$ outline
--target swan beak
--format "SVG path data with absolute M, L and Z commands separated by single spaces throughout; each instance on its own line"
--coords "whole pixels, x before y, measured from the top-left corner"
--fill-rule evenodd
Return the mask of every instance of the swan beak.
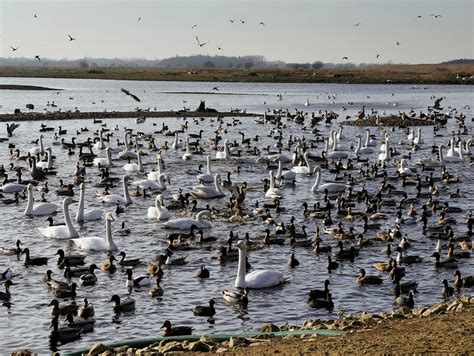
M 71 200 L 71 203 L 77 203 L 79 201 L 75 200 Z

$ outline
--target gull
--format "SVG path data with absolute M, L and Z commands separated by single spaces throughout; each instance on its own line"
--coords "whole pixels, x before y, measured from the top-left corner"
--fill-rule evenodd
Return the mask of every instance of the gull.
M 69 41 L 72 41 L 76 39 L 74 38 L 69 34 L 68 33 Z
M 192 27 L 192 29 L 196 28 L 198 25 L 194 24 Z
M 200 42 L 200 41 L 197 36 L 195 37 L 197 41 L 197 45 L 201 47 L 202 47 L 208 43 L 209 43 L 209 41 L 205 42 Z
M 265 23 L 264 22 L 260 22 L 260 25 L 265 26 Z
M 36 54 L 35 59 L 38 59 L 38 61 L 42 61 L 41 60 L 39 55 L 37 55 Z
M 357 23 L 353 25 L 356 27 L 358 27 L 360 24 L 361 23 Z
M 19 49 L 19 47 L 13 48 L 15 47 L 10 46 L 10 48 L 11 48 L 13 52 Z
M 243 24 L 247 21 L 245 20 L 239 19 L 239 21 Z

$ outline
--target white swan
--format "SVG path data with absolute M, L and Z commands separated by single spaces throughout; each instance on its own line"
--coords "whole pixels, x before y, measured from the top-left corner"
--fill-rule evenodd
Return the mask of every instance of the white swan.
M 354 152 L 355 152 L 356 155 L 360 155 L 369 154 L 373 153 L 373 148 L 369 147 L 362 147 L 361 142 L 361 137 L 359 136 L 357 136 L 357 140 L 358 140 L 357 146 Z
M 222 190 L 221 179 L 220 174 L 216 174 L 214 178 L 214 187 L 207 186 L 201 185 L 193 187 L 193 192 L 192 190 L 190 194 L 195 198 L 204 199 L 210 199 L 224 197 L 225 195 Z
M 216 152 L 216 159 L 222 160 L 226 160 L 230 158 L 230 154 L 228 145 L 230 140 L 226 139 L 225 138 L 223 151 Z
M 149 189 L 155 191 L 159 191 L 161 192 L 166 190 L 167 189 L 166 182 L 170 183 L 170 178 L 168 174 L 163 173 L 162 172 L 157 180 L 146 179 L 142 180 L 134 181 L 131 185 L 138 186 L 143 189 Z
M 277 198 L 281 198 L 283 195 L 280 189 L 276 188 L 275 185 L 275 180 L 273 171 L 270 171 L 270 186 L 265 195 L 268 198 L 274 199 Z
M 172 148 L 176 150 L 179 149 L 182 145 L 181 141 L 180 143 L 179 141 L 178 132 L 175 132 L 175 137 L 173 142 L 171 146 Z
M 293 168 L 291 170 L 296 174 L 310 174 L 312 173 L 309 161 L 308 160 L 308 156 L 309 152 L 307 151 L 306 151 L 303 156 L 303 160 L 305 161 L 306 165 L 307 166 L 293 166 Z
M 200 173 L 197 177 L 197 180 L 202 183 L 212 183 L 214 180 L 214 176 L 212 175 L 211 168 L 211 162 L 210 155 L 207 155 L 206 160 L 207 158 L 207 173 L 201 174 Z
M 459 153 L 459 150 L 463 149 L 463 154 L 466 155 L 471 155 L 470 146 L 471 148 L 472 138 L 466 141 L 461 141 L 460 141 L 458 145 L 455 149 L 455 151 Z M 465 142 L 464 143 L 465 149 L 463 146 L 463 142 Z
M 93 159 L 93 165 L 96 166 L 104 167 L 105 168 L 112 167 L 113 165 L 111 155 L 112 157 L 112 150 L 109 146 L 105 149 L 106 153 L 106 157 L 105 158 L 101 157 L 97 157 Z
M 157 169 L 156 171 L 152 171 L 148 173 L 147 178 L 150 180 L 154 180 L 158 181 L 160 177 L 161 174 L 164 173 L 163 161 L 160 154 L 158 154 L 157 157 Z
M 43 135 L 40 135 L 39 138 L 39 146 L 31 148 L 29 152 L 32 156 L 34 156 L 43 155 L 44 154 L 43 137 L 44 139 Z
M 38 228 L 39 232 L 45 237 L 49 238 L 62 239 L 71 239 L 80 236 L 72 224 L 69 213 L 69 205 L 75 202 L 71 197 L 66 197 L 63 202 L 63 210 L 65 225 L 53 226 L 49 226 L 45 228 Z
M 124 165 L 123 168 L 126 172 L 143 172 L 144 168 L 143 167 L 142 160 L 141 156 L 145 153 L 141 150 L 139 150 L 137 155 L 138 163 L 129 163 Z
M 76 213 L 76 217 L 75 219 L 77 223 L 81 223 L 85 221 L 93 221 L 97 220 L 101 218 L 103 213 L 103 210 L 99 209 L 89 209 L 85 210 L 84 208 L 85 200 L 85 187 L 84 183 L 81 183 L 80 188 L 80 195 L 78 208 Z
M 402 159 L 400 163 L 400 167 L 398 170 L 399 173 L 403 175 L 412 175 L 413 173 L 413 171 L 409 168 L 407 164 L 406 159 Z
M 413 139 L 413 143 L 416 145 L 418 145 L 424 143 L 423 139 L 421 137 L 421 128 L 418 128 L 416 137 Z
M 368 129 L 366 129 L 366 139 L 364 145 L 364 147 L 376 146 L 376 142 L 370 138 L 370 130 Z
M 93 147 L 97 149 L 102 150 L 106 148 L 106 146 L 103 139 L 103 134 L 104 130 L 102 127 L 99 132 L 99 141 L 96 142 L 93 146 Z
M 124 137 L 125 150 L 120 149 L 120 152 L 118 152 L 117 157 L 124 160 L 127 159 L 135 159 L 137 158 L 137 154 L 135 152 L 131 151 L 129 145 L 128 140 L 129 132 L 125 132 Z
M 445 166 L 445 163 L 443 154 L 442 149 L 445 147 L 441 144 L 438 149 L 439 161 L 438 159 L 434 159 L 431 157 L 423 157 L 417 160 L 417 165 L 424 165 L 427 167 L 441 167 Z
M 8 183 L 6 184 L 1 186 L 0 188 L 0 192 L 8 194 L 12 194 L 14 193 L 21 192 L 27 188 L 27 186 L 23 184 L 12 183 Z
M 282 171 L 282 161 L 280 160 L 278 160 L 279 164 L 277 173 L 275 177 L 277 180 L 281 180 L 282 178 L 287 182 L 291 182 L 296 176 L 296 175 L 295 171 L 292 170 Z
M 459 152 L 456 152 L 460 155 L 458 156 L 453 156 L 455 155 L 450 156 L 446 155 L 444 158 L 444 161 L 448 163 L 454 163 L 463 162 L 464 160 L 464 150 L 460 149 Z M 453 144 L 452 143 L 453 153 L 454 151 L 455 153 Z
M 164 207 L 162 195 L 158 195 L 155 199 L 155 206 L 153 207 L 149 207 L 147 213 L 148 218 L 153 219 L 162 220 L 160 221 L 168 220 L 171 216 L 171 214 L 165 206 Z
M 116 203 L 128 205 L 133 203 L 129 193 L 127 183 L 129 179 L 129 177 L 124 175 L 123 180 L 123 196 L 118 194 L 112 194 L 100 196 L 99 198 L 103 203 L 118 204 Z
M 39 216 L 50 215 L 56 212 L 58 205 L 51 203 L 40 203 L 34 204 L 32 184 L 27 185 L 28 201 L 24 213 L 25 216 Z
M 182 157 L 182 159 L 186 161 L 191 159 L 192 155 L 190 151 L 189 140 L 189 135 L 185 140 L 185 152 Z
M 328 183 L 320 185 L 321 173 L 321 169 L 318 165 L 317 167 L 315 167 L 316 180 L 311 189 L 313 193 L 318 192 L 324 192 L 326 189 L 329 193 L 338 192 L 342 192 L 346 190 L 347 186 L 343 184 L 337 183 Z
M 391 153 L 389 145 L 390 140 L 387 138 L 386 137 L 385 150 L 380 153 L 378 157 L 378 160 L 381 161 L 387 161 L 391 160 Z
M 334 129 L 331 133 L 332 139 L 333 137 L 332 144 L 332 151 L 326 152 L 325 155 L 326 158 L 333 158 L 337 159 L 341 158 L 345 158 L 349 157 L 347 152 L 340 151 L 342 147 L 338 146 L 337 140 Z M 331 144 L 328 140 L 328 145 L 326 145 L 330 148 Z
M 450 139 L 450 147 L 447 152 L 445 158 L 449 157 L 453 157 L 455 154 L 455 150 L 454 137 Z
M 197 214 L 195 219 L 189 218 L 179 218 L 168 221 L 163 225 L 167 228 L 183 230 L 189 230 L 194 224 L 197 229 L 204 229 L 211 228 L 211 223 L 204 220 L 204 217 L 207 217 L 211 219 L 211 213 L 207 210 L 203 210 Z
M 285 277 L 284 277 L 282 273 L 276 271 L 270 270 L 256 270 L 246 275 L 246 258 L 247 248 L 245 240 L 239 240 L 236 245 L 239 251 L 239 256 L 238 269 L 237 276 L 235 282 L 235 288 L 242 288 L 257 289 L 274 287 L 283 284 L 289 280 Z
M 47 161 L 40 161 L 36 163 L 36 166 L 41 169 L 44 170 L 46 169 L 51 170 L 52 168 L 52 150 L 49 146 L 46 150 L 48 152 Z
M 114 251 L 118 250 L 117 246 L 113 240 L 112 235 L 111 226 L 111 222 L 114 221 L 112 213 L 107 213 L 105 216 L 106 226 L 105 239 L 102 237 L 85 237 L 74 239 L 72 240 L 77 247 L 82 250 L 107 251 Z

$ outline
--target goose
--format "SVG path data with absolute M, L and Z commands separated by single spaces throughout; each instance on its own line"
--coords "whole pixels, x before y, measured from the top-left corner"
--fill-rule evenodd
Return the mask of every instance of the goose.
M 127 268 L 125 272 L 127 276 L 126 286 L 129 288 L 136 287 L 147 286 L 150 284 L 151 278 L 149 275 L 144 275 L 136 277 L 133 277 L 133 273 L 132 269 L 128 268 Z
M 63 202 L 63 210 L 65 225 L 50 226 L 43 228 L 38 228 L 39 232 L 45 237 L 49 238 L 62 239 L 70 239 L 79 237 L 78 233 L 74 227 L 71 221 L 69 213 L 69 206 L 76 201 L 70 197 L 66 197 Z
M 282 194 L 281 190 L 275 187 L 275 180 L 273 171 L 270 171 L 270 184 L 269 188 L 266 192 L 265 196 L 268 198 L 274 199 L 277 198 L 282 198 L 283 194 Z
M 304 166 L 295 166 L 290 170 L 292 171 L 296 174 L 310 174 L 312 173 L 310 165 L 308 160 L 308 156 L 309 152 L 307 151 L 306 151 L 303 156 L 303 160 L 305 161 L 306 165 Z
M 222 190 L 221 178 L 219 173 L 217 173 L 214 177 L 214 187 L 211 187 L 202 185 L 193 187 L 193 191 L 189 192 L 194 198 L 205 199 L 211 199 L 224 197 L 225 195 Z
M 288 278 L 284 277 L 282 273 L 272 270 L 256 270 L 246 275 L 246 260 L 247 248 L 245 240 L 239 240 L 236 245 L 239 251 L 239 256 L 238 269 L 237 276 L 235 282 L 235 288 L 243 288 L 247 287 L 250 289 L 258 289 L 274 287 L 282 284 L 288 281 Z
M 189 218 L 179 218 L 167 221 L 163 224 L 166 228 L 182 230 L 189 230 L 194 224 L 196 229 L 204 229 L 211 228 L 210 222 L 205 221 L 203 217 L 207 217 L 211 219 L 211 214 L 209 210 L 203 210 L 197 214 L 195 219 Z
M 147 213 L 148 218 L 153 219 L 155 219 L 163 221 L 167 220 L 171 217 L 171 213 L 168 210 L 163 204 L 163 198 L 161 194 L 159 194 L 155 199 L 155 206 L 153 207 L 149 207 Z
M 123 312 L 130 312 L 134 310 L 135 310 L 135 300 L 131 299 L 127 299 L 122 301 L 118 295 L 113 295 L 108 302 L 114 302 L 115 304 L 113 308 L 114 312 L 118 313 Z
M 10 300 L 11 296 L 10 290 L 10 286 L 14 285 L 14 284 L 11 280 L 7 280 L 4 285 L 5 285 L 5 292 L 0 292 L 0 300 L 6 301 Z
M 105 158 L 99 157 L 94 158 L 93 161 L 93 165 L 96 166 L 103 168 L 108 168 L 113 166 L 112 157 L 111 159 L 112 153 L 112 149 L 109 147 L 107 147 L 105 151 L 106 151 L 106 156 Z
M 211 162 L 210 155 L 207 155 L 206 159 L 207 161 L 207 171 L 206 173 L 197 175 L 197 178 L 198 182 L 203 183 L 210 183 L 214 182 L 214 176 L 212 175 L 211 168 Z
M 339 192 L 343 192 L 346 190 L 347 186 L 343 184 L 337 183 L 328 183 L 320 185 L 321 173 L 321 169 L 318 165 L 314 170 L 316 175 L 316 180 L 311 189 L 313 193 L 319 192 L 323 192 L 327 190 L 330 193 Z
M 215 302 L 212 298 L 209 302 L 209 306 L 203 306 L 199 305 L 195 307 L 194 307 L 192 311 L 195 316 L 206 316 L 211 318 L 215 315 L 216 311 L 214 307 L 215 303 Z
M 152 171 L 147 174 L 147 178 L 150 180 L 159 180 L 162 173 L 164 173 L 163 161 L 160 154 L 158 154 L 157 157 L 157 169 L 156 171 Z
M 95 285 L 97 281 L 97 277 L 95 274 L 95 269 L 98 269 L 98 266 L 96 264 L 92 264 L 89 266 L 89 270 L 88 272 L 83 274 L 79 277 L 80 283 L 84 286 L 90 286 Z
M 114 204 L 121 204 L 128 205 L 133 203 L 133 202 L 130 196 L 127 183 L 130 178 L 128 176 L 124 176 L 123 179 L 123 196 L 121 195 L 115 194 L 111 194 L 100 196 L 99 198 L 103 203 Z
M 226 290 L 221 291 L 222 296 L 225 301 L 231 304 L 239 304 L 243 306 L 241 307 L 247 308 L 248 303 L 248 299 L 249 289 L 247 286 L 243 291 L 239 290 L 236 291 Z
M 101 218 L 103 214 L 103 210 L 99 209 L 90 209 L 84 210 L 85 191 L 85 187 L 84 183 L 80 183 L 80 193 L 78 209 L 77 210 L 75 219 L 77 223 L 82 223 L 86 221 L 93 221 L 97 220 Z
M 172 327 L 171 323 L 169 320 L 165 320 L 161 328 L 165 328 L 165 329 L 162 334 L 163 336 L 167 337 L 172 336 L 191 335 L 193 330 L 193 328 L 192 327 L 182 326 L 178 326 Z
M 114 251 L 118 250 L 116 245 L 112 238 L 111 224 L 114 219 L 112 213 L 107 213 L 105 216 L 106 227 L 105 238 L 101 237 L 85 237 L 74 239 L 72 240 L 77 247 L 82 250 L 107 251 Z
M 220 151 L 216 152 L 216 159 L 219 160 L 227 160 L 231 158 L 228 145 L 229 145 L 229 141 L 227 138 L 224 142 L 224 147 L 223 151 Z
M 296 175 L 295 171 L 291 170 L 287 171 L 282 171 L 282 161 L 280 160 L 278 160 L 278 169 L 277 173 L 275 177 L 277 180 L 281 180 L 282 178 L 287 182 L 291 182 L 296 176 Z
M 141 156 L 145 153 L 141 150 L 139 150 L 137 156 L 138 163 L 129 163 L 124 165 L 123 168 L 126 172 L 143 172 L 144 170 Z
M 45 151 L 44 149 L 43 140 L 44 136 L 40 134 L 39 139 L 39 146 L 34 147 L 29 150 L 30 155 L 33 156 L 43 155 Z
M 362 155 L 369 154 L 373 153 L 373 148 L 369 147 L 362 147 L 361 142 L 361 137 L 359 136 L 357 136 L 357 142 L 358 140 L 357 146 L 354 152 L 356 156 L 357 155 Z
M 41 216 L 54 214 L 58 208 L 57 204 L 51 203 L 38 203 L 34 204 L 32 184 L 28 184 L 27 189 L 28 196 L 28 200 L 27 205 L 23 214 L 26 216 Z
M 131 184 L 133 185 L 141 188 L 145 190 L 145 189 L 162 192 L 166 190 L 167 189 L 166 182 L 170 183 L 170 178 L 169 174 L 161 173 L 157 179 L 146 179 L 135 181 Z

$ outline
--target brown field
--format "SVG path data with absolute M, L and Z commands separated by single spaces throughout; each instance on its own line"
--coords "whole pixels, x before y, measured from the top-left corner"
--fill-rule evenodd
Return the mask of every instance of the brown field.
M 71 78 L 127 80 L 180 81 L 240 82 L 308 83 L 339 83 L 362 84 L 404 83 L 409 84 L 474 84 L 474 79 L 469 79 L 474 73 L 474 65 L 468 64 L 458 65 L 421 64 L 417 65 L 384 65 L 362 68 L 307 70 L 277 69 L 215 69 L 189 68 L 185 69 L 177 68 L 104 68 L 94 72 L 90 72 L 84 69 L 74 68 L 50 67 L 46 65 L 42 67 L 0 67 L 0 77 L 26 77 Z M 456 79 L 458 74 L 466 79 Z

